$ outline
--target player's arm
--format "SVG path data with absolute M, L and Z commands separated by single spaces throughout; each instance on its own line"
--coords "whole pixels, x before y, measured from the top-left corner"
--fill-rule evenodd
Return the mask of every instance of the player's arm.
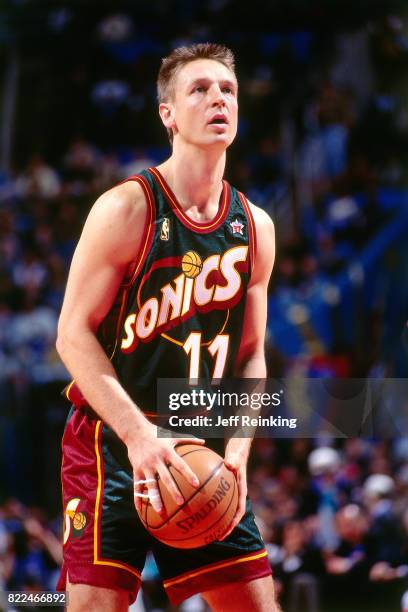
M 274 225 L 268 214 L 263 210 L 251 204 L 251 208 L 255 222 L 256 240 L 256 248 L 254 264 L 249 285 L 248 285 L 241 344 L 239 350 L 236 367 L 236 376 L 244 378 L 266 378 L 265 349 L 265 336 L 267 320 L 267 295 L 269 282 L 275 260 L 275 236 Z
M 174 450 L 175 440 L 157 438 L 156 429 L 136 406 L 119 382 L 116 372 L 97 339 L 96 333 L 101 322 L 109 311 L 123 280 L 134 267 L 143 236 L 147 207 L 142 189 L 138 183 L 131 182 L 118 186 L 102 195 L 91 209 L 73 258 L 58 327 L 57 349 L 64 363 L 74 378 L 83 395 L 101 419 L 109 425 L 126 445 L 136 480 L 151 479 L 152 494 L 157 498 L 157 485 L 154 477 L 159 474 L 176 500 L 179 492 L 166 466 L 170 463 L 192 483 L 195 475 Z M 159 495 L 154 503 L 155 509 L 160 510 L 161 503 Z
M 269 281 L 273 267 L 275 255 L 275 236 L 273 222 L 267 213 L 258 207 L 250 205 L 254 217 L 256 232 L 256 248 L 255 259 L 250 282 L 248 286 L 244 316 L 242 338 L 237 361 L 235 375 L 240 378 L 265 379 L 267 374 L 265 358 L 265 335 L 267 319 L 267 294 Z M 247 485 L 246 466 L 252 441 L 252 437 L 240 438 L 233 437 L 226 443 L 225 456 L 225 464 L 236 473 L 239 489 L 239 502 L 237 512 L 229 530 L 224 538 L 232 531 L 239 522 L 245 512 Z

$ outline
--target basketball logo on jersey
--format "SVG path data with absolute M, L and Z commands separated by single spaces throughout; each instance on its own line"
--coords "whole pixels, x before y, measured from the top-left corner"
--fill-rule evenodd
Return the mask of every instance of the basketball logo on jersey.
M 182 271 L 169 282 L 160 288 L 156 295 L 149 297 L 139 304 L 138 312 L 131 313 L 126 319 L 124 325 L 125 334 L 121 344 L 122 352 L 132 352 L 136 347 L 139 340 L 145 342 L 149 341 L 157 334 L 177 325 L 181 320 L 185 321 L 195 315 L 196 311 L 206 313 L 214 309 L 223 310 L 232 307 L 240 297 L 242 290 L 242 278 L 240 272 L 246 269 L 248 257 L 248 245 L 232 247 L 223 254 L 216 253 L 208 256 L 203 262 L 199 254 L 193 251 L 187 251 L 178 261 Z M 160 270 L 161 261 L 155 261 L 155 267 Z M 146 276 L 151 278 L 152 270 Z
M 160 240 L 164 241 L 168 241 L 170 237 L 170 221 L 168 217 L 164 217 L 161 228 L 160 236 Z
M 182 260 L 182 270 L 186 277 L 191 278 L 195 278 L 201 272 L 202 268 L 202 260 L 200 256 L 196 252 L 192 251 L 189 251 L 183 255 Z

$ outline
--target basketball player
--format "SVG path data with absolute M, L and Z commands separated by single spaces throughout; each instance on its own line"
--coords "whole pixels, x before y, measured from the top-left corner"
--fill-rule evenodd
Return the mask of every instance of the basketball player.
M 173 144 L 170 159 L 127 180 L 101 196 L 91 210 L 73 258 L 59 325 L 57 349 L 74 379 L 66 394 L 73 404 L 63 436 L 62 484 L 65 515 L 64 562 L 58 588 L 68 588 L 71 610 L 124 610 L 135 599 L 147 550 L 152 548 L 169 598 L 175 604 L 199 591 L 214 611 L 277 611 L 271 574 L 264 545 L 255 524 L 247 497 L 246 468 L 250 444 L 249 439 L 230 439 L 225 448 L 225 465 L 235 472 L 239 485 L 239 507 L 231 527 L 223 539 L 201 548 L 181 551 L 161 544 L 144 529 L 135 510 L 144 482 L 148 485 L 150 501 L 158 512 L 164 511 L 156 479 L 161 478 L 179 505 L 184 501 L 168 469 L 170 465 L 197 488 L 200 482 L 173 448 L 181 440 L 156 437 L 156 378 L 266 377 L 264 342 L 268 283 L 274 260 L 274 231 L 271 219 L 223 179 L 226 151 L 237 133 L 237 85 L 232 51 L 216 44 L 202 44 L 176 50 L 163 60 L 158 79 L 159 114 Z M 181 268 L 187 252 L 198 270 Z

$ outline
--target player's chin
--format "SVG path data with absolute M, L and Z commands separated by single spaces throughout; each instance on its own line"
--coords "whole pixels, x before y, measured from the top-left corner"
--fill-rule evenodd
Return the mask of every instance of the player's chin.
M 234 136 L 227 132 L 221 133 L 215 133 L 211 135 L 205 139 L 207 146 L 210 145 L 226 148 L 230 146 L 234 139 Z

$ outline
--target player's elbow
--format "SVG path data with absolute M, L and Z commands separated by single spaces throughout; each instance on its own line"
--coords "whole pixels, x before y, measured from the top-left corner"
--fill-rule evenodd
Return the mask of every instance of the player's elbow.
M 263 347 L 249 346 L 241 347 L 240 352 L 236 361 L 235 370 L 235 376 L 248 376 L 255 378 L 261 377 L 262 378 L 266 377 L 267 372 L 264 348 Z
M 75 341 L 75 337 L 80 337 L 72 327 L 73 326 L 67 326 L 61 318 L 58 325 L 56 343 L 56 349 L 59 355 L 63 362 L 65 362 L 70 353 Z
M 86 347 L 90 336 L 94 337 L 96 334 L 95 330 L 88 320 L 74 316 L 70 317 L 62 314 L 58 323 L 56 343 L 56 349 L 60 357 L 65 364 L 77 360 L 78 352 L 82 352 L 86 351 Z
M 62 326 L 58 326 L 57 336 L 56 341 L 56 348 L 57 352 L 63 361 L 66 354 L 68 345 L 69 344 L 65 331 L 60 327 Z

